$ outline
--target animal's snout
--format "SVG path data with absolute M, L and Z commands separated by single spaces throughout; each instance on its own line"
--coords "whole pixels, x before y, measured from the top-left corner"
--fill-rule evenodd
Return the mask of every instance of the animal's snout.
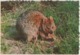
M 52 32 L 54 31 L 50 31 L 50 34 L 54 33 Z

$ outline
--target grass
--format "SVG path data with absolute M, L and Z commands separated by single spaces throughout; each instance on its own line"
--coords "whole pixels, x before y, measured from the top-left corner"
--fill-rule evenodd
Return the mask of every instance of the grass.
M 1 52 L 4 53 L 14 53 L 14 51 L 10 52 L 9 51 L 12 46 L 16 46 L 17 47 L 21 49 L 21 52 L 18 53 L 22 53 L 26 54 L 24 53 L 40 54 L 51 54 L 55 53 L 60 54 L 78 54 L 79 37 L 78 36 L 79 32 L 78 34 L 78 24 L 79 26 L 78 17 L 79 19 L 78 14 L 78 2 L 69 2 L 71 1 L 67 2 L 67 1 L 65 2 L 58 2 L 57 1 L 56 6 L 50 5 L 52 4 L 45 6 L 47 5 L 43 6 L 39 4 L 41 3 L 37 2 L 25 3 L 19 7 L 17 9 L 17 6 L 14 12 L 5 10 L 2 11 L 1 22 L 2 20 L 1 27 L 1 33 L 3 33 L 3 36 L 1 38 Z M 16 25 L 16 20 L 21 13 L 27 10 L 30 10 L 28 9 L 37 10 L 41 10 L 45 16 L 50 17 L 48 16 L 53 16 L 55 23 L 57 27 L 57 31 L 56 29 L 55 34 L 57 37 L 61 37 L 61 42 L 58 44 L 59 43 L 55 42 L 54 46 L 50 47 L 52 46 L 46 47 L 46 45 L 48 45 L 46 41 L 45 42 L 44 44 L 40 44 L 40 40 L 38 40 L 38 47 L 37 47 L 32 43 L 27 44 L 23 41 L 16 40 L 12 40 L 14 36 L 15 38 L 17 34 L 16 32 L 15 23 Z M 10 44 L 12 43 L 4 43 L 8 40 L 10 40 L 18 43 L 14 43 L 13 45 Z M 56 48 L 53 47 L 56 46 Z M 18 45 L 19 43 L 19 47 Z

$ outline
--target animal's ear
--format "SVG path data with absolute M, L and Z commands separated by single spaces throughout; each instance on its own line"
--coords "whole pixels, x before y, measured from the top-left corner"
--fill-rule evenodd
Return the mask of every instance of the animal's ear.
M 49 18 L 50 22 L 54 22 L 53 17 L 51 15 Z

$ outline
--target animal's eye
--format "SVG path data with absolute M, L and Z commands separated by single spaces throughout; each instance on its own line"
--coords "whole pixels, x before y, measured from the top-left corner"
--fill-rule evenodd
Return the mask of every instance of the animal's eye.
M 48 30 L 50 27 L 47 26 Z
M 52 29 L 54 28 L 53 26 Z

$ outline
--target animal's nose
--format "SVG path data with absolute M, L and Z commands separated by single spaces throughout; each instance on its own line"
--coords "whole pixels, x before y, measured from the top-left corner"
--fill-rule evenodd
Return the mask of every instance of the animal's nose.
M 53 32 L 54 31 L 50 31 L 51 35 Z

